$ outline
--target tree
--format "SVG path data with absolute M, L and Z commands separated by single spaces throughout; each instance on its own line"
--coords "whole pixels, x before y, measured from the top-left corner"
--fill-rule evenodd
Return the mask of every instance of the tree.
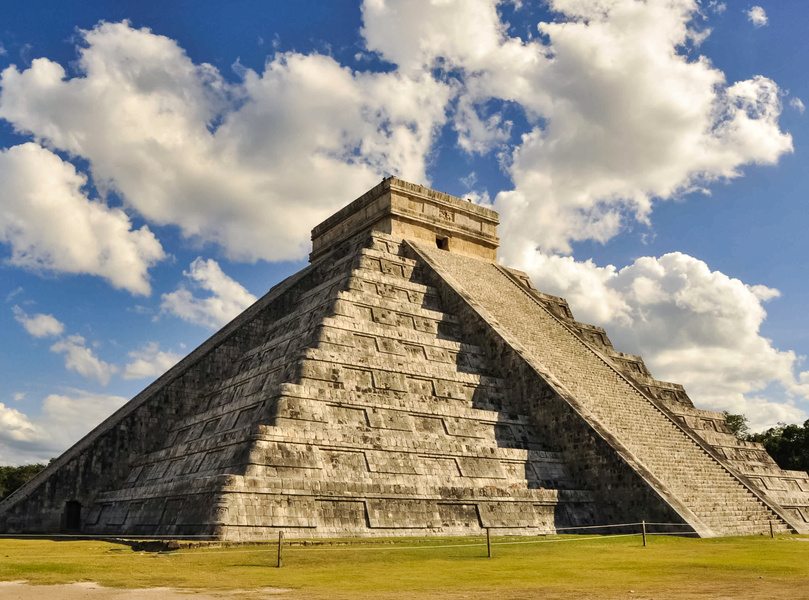
M 26 483 L 46 467 L 42 464 L 29 464 L 16 467 L 8 466 L 0 466 L 0 500 L 7 497 L 17 489 Z
M 748 420 L 745 415 L 739 414 L 732 414 L 725 410 L 723 413 L 725 415 L 727 424 L 732 432 L 738 439 L 745 440 L 747 439 L 749 432 Z
M 757 433 L 747 436 L 748 440 L 762 443 L 767 451 L 781 468 L 789 470 L 809 471 L 809 419 L 801 426 L 794 424 L 787 425 L 780 423 L 775 427 L 769 429 L 762 433 Z

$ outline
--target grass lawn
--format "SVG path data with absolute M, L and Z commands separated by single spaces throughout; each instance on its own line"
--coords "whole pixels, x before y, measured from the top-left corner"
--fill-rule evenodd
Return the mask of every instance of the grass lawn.
M 477 539 L 399 539 L 390 544 L 354 542 L 346 546 L 285 547 L 283 569 L 275 568 L 276 550 L 272 545 L 183 551 L 162 554 L 135 552 L 126 547 L 97 541 L 0 540 L 0 580 L 26 580 L 34 584 L 51 584 L 90 580 L 110 587 L 169 587 L 212 590 L 291 588 L 282 598 L 516 598 L 719 598 L 794 599 L 809 598 L 809 540 L 795 536 L 694 539 L 652 536 L 644 549 L 639 537 L 590 538 L 558 536 L 531 539 L 540 543 L 526 543 L 526 538 L 494 538 L 494 558 L 486 558 L 485 540 Z

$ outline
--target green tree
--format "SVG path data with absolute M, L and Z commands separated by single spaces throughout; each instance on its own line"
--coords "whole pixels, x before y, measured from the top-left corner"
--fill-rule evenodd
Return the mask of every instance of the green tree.
M 747 438 L 748 440 L 762 443 L 767 451 L 782 469 L 805 471 L 809 471 L 809 419 L 802 426 L 795 424 L 786 425 L 782 423 L 761 433 L 750 434 Z
M 748 421 L 745 415 L 739 414 L 732 414 L 727 411 L 723 411 L 727 424 L 731 430 L 731 431 L 738 439 L 745 440 L 749 433 Z
M 17 489 L 26 483 L 46 467 L 42 464 L 29 464 L 16 467 L 8 466 L 0 466 L 0 500 L 4 499 Z

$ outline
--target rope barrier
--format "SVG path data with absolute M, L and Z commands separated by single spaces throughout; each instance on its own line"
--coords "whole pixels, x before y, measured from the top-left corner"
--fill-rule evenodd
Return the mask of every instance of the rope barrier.
M 619 524 L 607 525 L 598 525 L 586 526 L 556 527 L 555 530 L 558 531 L 564 530 L 583 529 L 593 529 L 612 528 L 633 526 L 637 526 L 641 525 L 641 522 L 634 523 Z
M 189 551 L 134 552 L 130 554 L 105 553 L 101 554 L 84 554 L 80 556 L 70 555 L 24 556 L 19 558 L 29 559 L 88 558 L 134 556 L 147 557 L 159 555 L 164 556 L 226 554 L 261 553 L 277 553 L 276 547 L 274 544 L 271 548 L 243 550 L 229 549 L 221 549 L 199 552 L 195 550 L 206 550 L 201 548 Z M 416 546 L 360 547 L 343 546 L 317 547 L 285 546 L 285 552 L 292 551 L 376 551 L 411 550 L 480 547 L 486 546 L 486 541 L 476 543 L 456 544 L 423 544 Z M 491 545 L 495 546 L 550 543 L 573 542 L 591 540 L 601 540 L 628 537 L 639 537 L 640 533 L 618 534 L 607 536 L 595 536 L 558 539 L 546 539 L 498 542 L 492 541 Z
M 238 549 L 230 548 L 213 550 L 202 547 L 182 550 L 164 550 L 156 552 L 138 551 L 127 553 L 112 551 L 97 554 L 67 555 L 20 556 L 21 559 L 29 560 L 38 559 L 67 559 L 136 556 L 146 557 L 160 555 L 164 556 L 263 553 L 277 553 L 279 545 L 275 540 L 266 539 L 239 541 L 239 545 L 247 546 L 253 544 L 267 546 L 263 548 Z M 342 545 L 332 546 L 304 546 L 301 541 L 293 541 L 282 544 L 286 551 L 376 551 L 463 548 L 487 546 L 487 540 L 478 536 L 471 536 L 467 539 L 477 540 L 470 543 L 435 544 L 427 542 L 417 545 L 362 546 L 363 540 L 358 538 Z M 603 525 L 559 527 L 549 534 L 538 534 L 542 539 L 527 539 L 504 541 L 489 541 L 488 546 L 499 546 L 587 541 L 642 536 L 639 532 L 633 533 L 586 536 L 575 536 L 564 538 L 550 537 L 561 531 L 602 529 L 643 526 L 642 522 Z M 95 541 L 114 540 L 118 542 L 145 540 L 193 540 L 219 542 L 210 536 L 140 536 L 65 534 L 0 534 L 0 539 L 59 539 Z M 691 527 L 682 523 L 645 523 L 646 526 L 674 526 Z M 681 535 L 689 532 L 655 532 L 647 535 Z
M 554 539 L 534 540 L 503 542 L 492 542 L 492 545 L 503 545 L 526 544 L 549 543 L 572 542 L 590 540 L 598 540 L 611 539 L 625 537 L 637 537 L 641 535 L 640 533 L 633 533 L 631 534 L 617 534 L 606 536 L 595 536 L 576 538 Z
M 216 543 L 222 542 L 211 535 L 182 535 L 178 536 L 158 535 L 151 536 L 141 535 L 127 535 L 123 534 L 113 535 L 54 533 L 44 533 L 40 534 L 0 534 L 0 539 L 43 539 L 64 538 L 90 541 L 95 540 L 115 540 L 119 541 L 128 540 L 144 540 L 209 541 Z M 641 526 L 641 522 L 618 524 L 582 526 L 555 527 L 554 532 L 575 530 L 602 529 L 637 526 Z M 656 523 L 646 522 L 647 526 L 671 526 L 692 527 L 685 523 Z M 274 539 L 265 539 L 247 540 L 237 543 L 246 545 L 253 543 L 275 543 Z M 548 534 L 539 533 L 536 535 L 553 535 L 553 532 Z M 502 529 L 495 527 L 491 530 Z M 363 538 L 354 538 L 358 540 Z

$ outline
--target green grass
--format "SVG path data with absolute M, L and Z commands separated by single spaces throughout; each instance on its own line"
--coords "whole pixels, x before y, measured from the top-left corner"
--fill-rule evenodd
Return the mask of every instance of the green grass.
M 214 590 L 292 588 L 291 598 L 437 598 L 583 598 L 809 598 L 809 543 L 793 536 L 698 539 L 651 536 L 645 549 L 638 537 L 584 539 L 574 536 L 558 536 L 550 538 L 532 538 L 540 543 L 494 544 L 494 559 L 487 558 L 485 544 L 479 539 L 397 540 L 392 544 L 356 542 L 346 546 L 285 547 L 283 568 L 275 569 L 275 547 L 259 546 L 180 551 L 166 554 L 132 552 L 129 548 L 103 542 L 86 541 L 0 540 L 0 580 L 26 580 L 34 584 L 52 584 L 91 580 L 110 587 L 171 587 Z M 528 541 L 524 539 L 496 538 L 495 542 Z

